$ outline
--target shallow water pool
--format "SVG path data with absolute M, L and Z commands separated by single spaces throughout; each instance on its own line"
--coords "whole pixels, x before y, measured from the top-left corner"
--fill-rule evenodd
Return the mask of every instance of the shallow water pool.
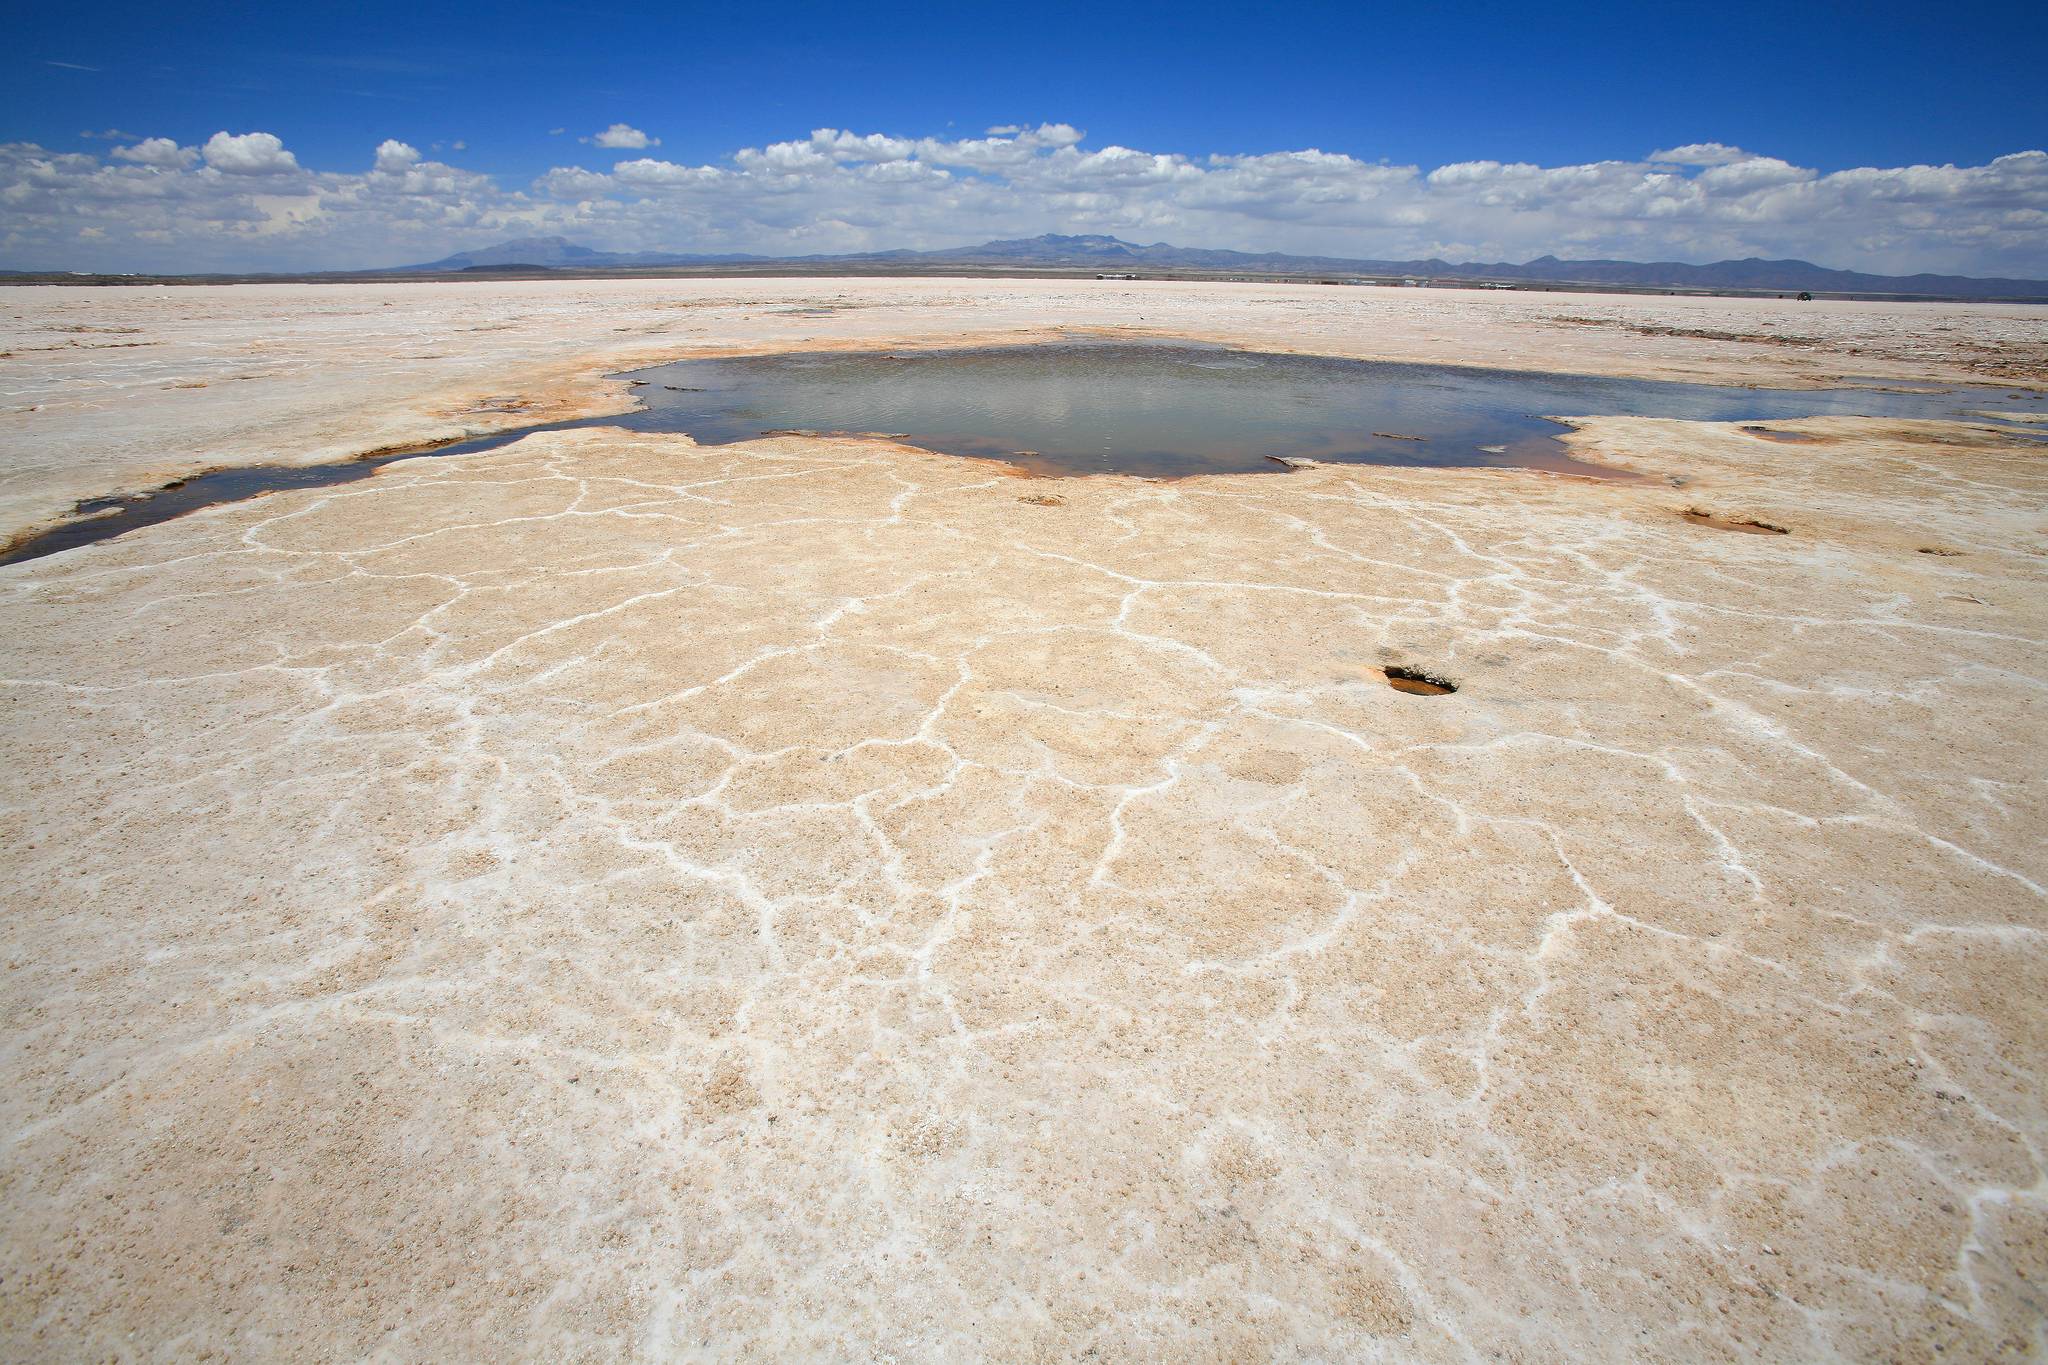
M 1173 343 L 1073 342 L 1049 345 L 928 352 L 804 354 L 685 361 L 634 374 L 646 412 L 600 420 L 637 429 L 686 432 L 704 443 L 725 443 L 780 430 L 887 434 L 944 453 L 1002 458 L 1041 475 L 1109 473 L 1170 478 L 1195 474 L 1276 471 L 1286 459 L 1424 466 L 1515 466 L 1592 475 L 1615 472 L 1569 458 L 1552 416 L 1623 415 L 1754 423 L 1830 414 L 1954 418 L 1985 395 L 1855 388 L 1791 391 L 1293 356 Z
M 2000 427 L 2018 440 L 2043 441 L 2048 429 L 1976 416 L 1986 408 L 2039 414 L 2048 396 L 1988 388 L 1779 390 L 1352 360 L 1253 352 L 1197 343 L 1074 340 L 1021 346 L 886 353 L 809 353 L 686 360 L 629 375 L 643 411 L 525 428 L 464 441 L 312 466 L 248 466 L 197 475 L 155 491 L 79 503 L 77 517 L 11 547 L 0 563 L 38 557 L 108 538 L 196 510 L 281 489 L 323 487 L 367 477 L 392 460 L 484 452 L 538 431 L 597 426 L 684 433 L 707 445 L 743 441 L 776 432 L 883 435 L 939 452 L 1002 459 L 1034 474 L 1115 474 L 1159 478 L 1225 473 L 1276 473 L 1295 459 L 1411 466 L 1501 466 L 1610 478 L 1618 471 L 1572 459 L 1551 416 L 1633 415 L 1752 424 L 1759 439 L 1799 441 L 1760 424 L 1817 415 L 1958 419 Z

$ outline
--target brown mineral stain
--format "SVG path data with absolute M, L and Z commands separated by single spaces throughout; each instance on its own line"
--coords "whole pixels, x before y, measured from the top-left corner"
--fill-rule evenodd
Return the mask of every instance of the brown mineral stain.
M 1402 1334 L 1414 1324 L 1414 1313 L 1407 1297 L 1393 1280 L 1375 1269 L 1355 1267 L 1338 1274 L 1335 1285 L 1336 1299 L 1343 1315 L 1374 1335 Z
M 1689 507 L 1679 515 L 1689 523 L 1724 530 L 1763 535 L 1788 535 L 1787 528 L 1759 520 L 1723 517 L 1703 508 Z
M 1455 693 L 1458 689 L 1454 682 L 1411 668 L 1390 665 L 1382 670 L 1389 685 L 1397 691 L 1418 696 L 1435 696 Z
M 1743 433 L 1767 440 L 1783 444 L 1822 444 L 1827 442 L 1827 438 L 1810 434 L 1787 431 L 1756 425 L 1747 425 L 1740 428 Z
M 1235 757 L 1224 763 L 1224 769 L 1231 777 L 1279 786 L 1289 786 L 1299 781 L 1307 769 L 1307 762 L 1298 754 L 1278 749 L 1262 749 Z
M 715 1067 L 711 1078 L 699 1096 L 699 1108 L 713 1115 L 730 1115 L 757 1107 L 760 1103 L 760 1096 L 752 1083 L 738 1067 L 728 1062 Z

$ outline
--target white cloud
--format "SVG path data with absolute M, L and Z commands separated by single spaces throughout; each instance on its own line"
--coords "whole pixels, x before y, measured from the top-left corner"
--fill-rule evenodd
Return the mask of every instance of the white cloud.
M 401 141 L 387 139 L 376 148 L 374 166 L 377 171 L 392 174 L 403 173 L 421 161 L 421 154 L 417 149 Z
M 151 136 L 131 146 L 114 148 L 111 154 L 114 158 L 131 163 L 167 169 L 187 169 L 199 162 L 200 154 L 197 148 L 179 146 L 173 139 Z
M 642 149 L 660 145 L 660 139 L 652 137 L 640 130 L 623 123 L 615 123 L 605 130 L 590 137 L 579 140 L 607 149 Z
M 209 139 L 201 150 L 208 167 L 227 174 L 244 175 L 263 175 L 278 174 L 298 170 L 298 162 L 275 135 L 265 132 L 232 135 L 220 130 Z
M 1768 157 L 1746 157 L 1738 160 L 1715 165 L 1701 172 L 1692 182 L 1718 195 L 1742 195 L 1763 189 L 1812 181 L 1818 176 L 1814 171 L 1796 167 L 1780 159 Z
M 907 159 L 915 152 L 917 144 L 911 140 L 889 137 L 879 133 L 860 135 L 835 129 L 825 128 L 812 131 L 810 142 L 811 147 L 840 161 L 899 161 Z
M 613 178 L 602 173 L 574 167 L 555 167 L 534 181 L 534 190 L 553 198 L 568 200 L 582 200 L 603 196 L 614 188 L 617 183 Z
M 1062 123 L 1048 123 L 1039 125 L 1036 129 L 1022 129 L 1019 134 L 1020 140 L 1037 145 L 1057 147 L 1074 145 L 1083 140 L 1085 134 L 1071 125 Z
M 713 167 L 689 167 L 656 159 L 640 158 L 618 163 L 614 168 L 609 184 L 643 188 L 671 188 L 715 183 L 727 174 Z M 602 193 L 607 186 L 591 188 L 593 193 Z M 598 175 L 594 181 L 603 182 L 606 178 Z
M 1045 124 L 965 139 L 923 138 L 825 128 L 705 166 L 635 155 L 604 171 L 560 166 L 520 188 L 431 159 L 397 139 L 379 144 L 368 171 L 307 171 L 270 133 L 216 134 L 200 150 L 149 137 L 100 157 L 19 144 L 0 146 L 0 264 L 22 267 L 132 269 L 323 268 L 416 262 L 505 238 L 560 234 L 605 249 L 803 253 L 948 246 L 1049 231 L 1110 233 L 1133 240 L 1382 259 L 1523 260 L 1536 255 L 1702 260 L 1755 255 L 1805 257 L 1831 266 L 1881 271 L 2048 276 L 2048 153 L 2023 151 L 1977 166 L 1868 167 L 1826 172 L 1712 143 L 1664 150 L 1649 158 L 1554 166 L 1480 159 L 1432 168 L 1381 163 L 1314 149 L 1196 157 L 1114 145 L 1091 150 L 1071 125 Z
M 762 149 L 746 148 L 735 154 L 735 159 L 744 170 L 763 175 L 797 176 L 811 174 L 828 175 L 837 168 L 837 162 L 811 142 L 786 141 L 771 144 Z
M 461 139 L 453 140 L 451 145 L 453 150 L 458 152 L 467 150 L 467 142 Z
M 1717 142 L 1702 142 L 1651 152 L 1649 160 L 1653 162 L 1700 166 L 1713 166 L 1745 160 L 1750 154 L 1738 148 Z

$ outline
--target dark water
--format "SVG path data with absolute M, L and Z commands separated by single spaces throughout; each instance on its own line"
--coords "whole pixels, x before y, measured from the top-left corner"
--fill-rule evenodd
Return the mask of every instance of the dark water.
M 81 503 L 78 517 L 0 554 L 0 562 L 40 557 L 210 506 L 280 489 L 329 486 L 361 479 L 395 459 L 475 453 L 506 445 L 532 431 L 598 425 L 688 434 L 704 444 L 729 443 L 780 430 L 887 434 L 937 452 L 1001 458 L 1037 474 L 1059 475 L 1110 473 L 1166 478 L 1209 473 L 1279 473 L 1285 459 L 1419 466 L 1501 466 L 1610 477 L 1614 471 L 1570 459 L 1549 416 L 1631 415 L 1759 424 L 1816 415 L 1955 419 L 1973 408 L 2043 410 L 2043 397 L 1990 388 L 1893 392 L 1873 388 L 1791 391 L 1274 355 L 1193 344 L 1078 341 L 1022 347 L 895 353 L 797 354 L 678 362 L 633 375 L 645 411 L 512 431 L 466 441 L 316 466 L 254 466 L 198 475 L 150 494 Z M 2000 423 L 2017 438 L 2041 441 L 2048 431 Z

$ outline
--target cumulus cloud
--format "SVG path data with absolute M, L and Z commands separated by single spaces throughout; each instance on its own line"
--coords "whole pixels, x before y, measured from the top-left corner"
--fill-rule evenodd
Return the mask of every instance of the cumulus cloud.
M 1699 166 L 1714 166 L 1748 159 L 1749 154 L 1738 148 L 1717 142 L 1702 142 L 1652 152 L 1649 158 L 1651 162 Z
M 597 176 L 590 180 L 581 181 L 589 194 L 601 194 L 616 186 L 640 188 L 667 188 L 714 183 L 723 178 L 725 173 L 715 167 L 692 167 L 650 158 L 640 158 L 617 163 L 611 177 Z M 559 170 L 549 174 L 564 174 Z
M 1083 140 L 1085 134 L 1071 125 L 1063 123 L 1044 123 L 1033 129 L 1019 129 L 1019 141 L 1050 147 L 1061 147 L 1074 145 Z
M 1741 196 L 1762 189 L 1808 182 L 1817 178 L 1817 172 L 1794 166 L 1778 158 L 1745 156 L 1741 159 L 1714 165 L 1701 172 L 1693 182 L 1718 195 Z
M 631 149 L 636 150 L 660 145 L 660 140 L 624 123 L 615 123 L 601 132 L 579 140 L 606 149 Z
M 622 182 L 602 173 L 575 167 L 556 167 L 534 180 L 533 189 L 537 194 L 560 200 L 589 200 L 605 195 Z
M 2048 277 L 2048 153 L 2025 150 L 1975 166 L 1862 167 L 1827 172 L 1717 143 L 1662 150 L 1647 157 L 1558 166 L 1481 159 L 1424 169 L 1309 148 L 1200 157 L 1115 145 L 1092 148 L 1072 125 L 1049 123 L 964 138 L 912 138 L 884 132 L 822 128 L 704 165 L 631 155 L 605 170 L 561 166 L 520 187 L 429 158 L 395 138 L 375 147 L 367 171 L 306 170 L 270 133 L 217 134 L 198 149 L 148 137 L 102 157 L 19 144 L 0 146 L 0 265 L 35 268 L 168 269 L 327 268 L 416 262 L 506 238 L 560 234 L 599 248 L 783 254 L 949 246 L 1049 231 L 1110 233 L 1133 240 L 1395 260 L 1518 261 L 1539 255 L 1704 260 L 1754 255 L 1806 257 L 1834 267 Z
M 253 132 L 237 136 L 221 130 L 210 137 L 200 151 L 208 167 L 227 174 L 240 175 L 274 175 L 298 170 L 296 158 L 275 135 L 265 132 Z
M 172 139 L 161 137 L 151 137 L 142 140 L 134 145 L 114 148 L 111 154 L 114 158 L 131 163 L 167 169 L 187 169 L 198 163 L 200 156 L 199 148 L 181 146 Z
M 916 151 L 917 145 L 914 141 L 873 133 L 864 136 L 836 129 L 826 128 L 812 131 L 810 142 L 812 148 L 842 161 L 899 161 L 907 159 Z
M 374 156 L 374 166 L 377 171 L 389 174 L 403 173 L 421 161 L 421 152 L 402 141 L 387 139 L 376 148 Z

